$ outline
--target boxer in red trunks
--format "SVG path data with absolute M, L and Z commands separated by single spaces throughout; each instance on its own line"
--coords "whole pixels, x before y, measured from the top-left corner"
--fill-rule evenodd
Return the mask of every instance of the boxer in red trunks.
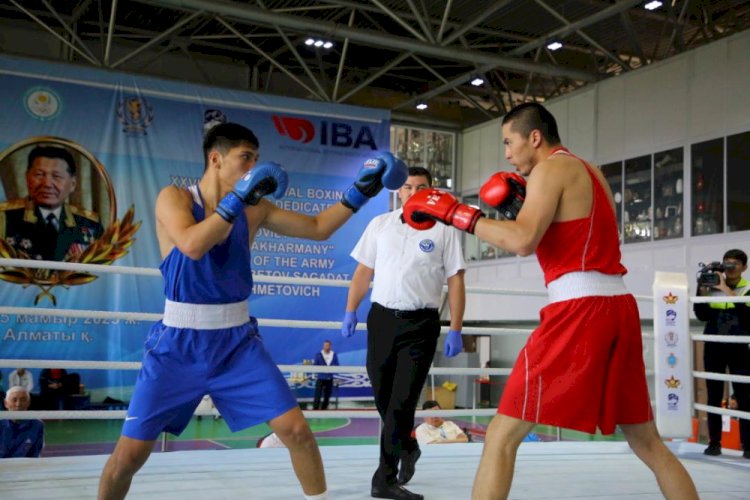
M 535 252 L 542 268 L 551 303 L 540 311 L 540 324 L 520 353 L 505 390 L 497 414 L 489 425 L 472 496 L 474 500 L 508 498 L 518 446 L 536 424 L 547 424 L 594 433 L 598 427 L 603 434 L 611 434 L 618 424 L 634 452 L 654 473 L 664 497 L 671 499 L 698 499 L 694 483 L 684 467 L 662 442 L 653 420 L 642 355 L 640 320 L 635 300 L 627 291 L 621 278 L 627 271 L 622 263 L 612 194 L 601 172 L 561 147 L 555 119 L 544 107 L 534 102 L 517 106 L 504 117 L 502 129 L 507 159 L 527 181 L 512 172 L 496 172 L 479 192 L 482 200 L 504 213 L 509 220 L 492 220 L 475 208 L 460 204 L 451 194 L 427 189 L 413 196 L 404 207 L 405 220 L 418 229 L 426 229 L 437 220 L 475 234 L 479 238 L 505 250 L 525 256 Z

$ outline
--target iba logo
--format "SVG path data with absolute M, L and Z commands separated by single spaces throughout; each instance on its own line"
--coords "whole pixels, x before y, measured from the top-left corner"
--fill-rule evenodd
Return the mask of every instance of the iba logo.
M 368 147 L 372 150 L 377 150 L 377 146 L 374 140 L 372 132 L 369 127 L 365 126 L 357 128 L 345 123 L 320 121 L 316 135 L 316 127 L 312 122 L 303 118 L 273 115 L 272 117 L 276 130 L 280 135 L 289 137 L 291 140 L 305 144 L 311 143 L 317 137 L 317 143 L 324 146 L 342 147 L 358 149 L 362 147 Z

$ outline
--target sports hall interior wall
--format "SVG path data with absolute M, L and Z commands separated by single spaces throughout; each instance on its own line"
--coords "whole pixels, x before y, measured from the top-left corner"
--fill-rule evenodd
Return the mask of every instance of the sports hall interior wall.
M 750 130 L 750 100 L 746 97 L 750 84 L 750 33 L 743 32 L 661 62 L 593 85 L 569 95 L 544 103 L 557 118 L 563 144 L 580 156 L 599 165 L 684 146 L 685 207 L 691 207 L 690 144 Z M 735 247 L 750 251 L 750 231 L 739 231 L 622 245 L 624 263 L 629 271 L 625 278 L 627 286 L 635 295 L 651 295 L 655 271 L 687 273 L 691 294 L 695 293 L 695 276 L 699 262 L 719 261 L 725 251 Z M 500 118 L 463 130 L 459 142 L 457 179 L 462 196 L 475 195 L 481 184 L 498 167 L 502 170 L 514 170 L 505 159 L 500 138 Z M 541 272 L 534 256 L 526 257 L 509 257 L 468 263 L 466 286 L 544 291 Z M 535 320 L 542 300 L 509 296 L 473 295 L 467 303 L 466 320 Z M 652 302 L 640 301 L 641 316 L 647 319 L 653 316 Z M 684 226 L 688 235 L 690 224 L 686 218 Z

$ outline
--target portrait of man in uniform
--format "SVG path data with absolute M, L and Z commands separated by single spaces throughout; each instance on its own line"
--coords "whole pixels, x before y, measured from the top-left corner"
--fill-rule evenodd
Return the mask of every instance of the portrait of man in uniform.
M 25 177 L 27 196 L 6 201 L 0 204 L 0 237 L 15 250 L 19 257 L 37 260 L 74 261 L 89 246 L 102 235 L 104 229 L 98 213 L 74 204 L 70 198 L 78 186 L 76 161 L 69 150 L 57 145 L 35 145 L 27 155 Z
M 135 219 L 135 206 L 131 205 L 122 218 L 118 221 L 115 192 L 105 167 L 82 145 L 68 139 L 49 136 L 35 136 L 24 139 L 0 152 L 0 201 L 0 223 L 0 255 L 6 258 L 109 265 L 129 252 L 141 223 Z M 0 266 L 0 280 L 24 286 L 34 285 L 41 290 L 34 299 L 34 305 L 47 298 L 55 306 L 57 300 L 52 290 L 56 288 L 84 285 L 97 279 L 97 275 L 89 271 L 60 269 L 48 264 L 30 266 Z

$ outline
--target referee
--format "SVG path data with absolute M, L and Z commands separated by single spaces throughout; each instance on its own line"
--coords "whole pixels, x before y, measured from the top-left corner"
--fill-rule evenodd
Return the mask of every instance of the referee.
M 436 223 L 430 230 L 418 231 L 405 224 L 401 209 L 375 217 L 370 223 L 350 255 L 358 262 L 349 291 L 342 331 L 345 338 L 353 335 L 357 323 L 356 310 L 365 296 L 374 277 L 370 311 L 367 318 L 368 337 L 367 370 L 374 393 L 375 403 L 382 420 L 380 443 L 380 462 L 372 480 L 371 497 L 418 500 L 424 497 L 402 487 L 413 477 L 416 462 L 421 453 L 412 432 L 416 407 L 436 350 L 440 329 L 439 307 L 443 285 L 447 282 L 451 324 L 444 351 L 447 356 L 455 356 L 462 350 L 461 329 L 465 306 L 464 261 L 460 244 L 460 235 L 454 228 Z M 410 167 L 406 183 L 398 190 L 402 205 L 417 191 L 431 187 L 432 180 L 429 171 L 420 167 Z

